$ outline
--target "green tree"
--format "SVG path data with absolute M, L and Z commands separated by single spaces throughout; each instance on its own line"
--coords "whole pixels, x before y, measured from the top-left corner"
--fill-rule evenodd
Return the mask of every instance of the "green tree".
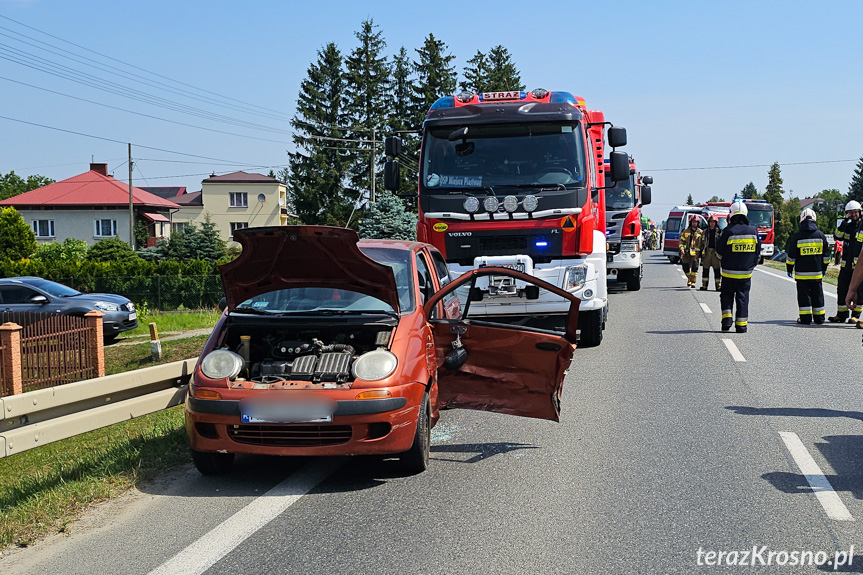
M 14 171 L 10 171 L 7 175 L 0 174 L 0 200 L 4 200 L 41 187 L 54 183 L 54 180 L 49 178 L 38 175 L 27 176 L 26 180 L 17 175 Z
M 753 182 L 749 182 L 740 192 L 739 196 L 744 199 L 759 199 L 760 196 Z
M 863 157 L 861 157 L 857 164 L 849 186 L 849 192 L 845 201 L 855 200 L 863 204 Z
M 451 94 L 455 91 L 457 84 L 457 74 L 452 62 L 456 56 L 449 53 L 447 45 L 442 41 L 435 38 L 433 34 L 429 34 L 424 41 L 423 46 L 416 50 L 418 58 L 414 63 L 414 69 L 417 79 L 413 86 L 411 98 L 412 126 L 420 127 L 427 113 L 431 106 L 439 97 Z
M 782 218 L 775 218 L 775 246 L 784 246 L 788 238 L 798 228 L 793 218 L 799 217 L 799 199 L 797 203 L 798 208 L 793 217 L 790 213 L 792 210 L 790 206 L 786 208 L 784 198 L 783 180 L 781 176 L 781 171 L 778 162 L 774 162 L 768 170 L 768 181 L 763 198 L 774 206 L 774 214 L 781 214 Z
M 36 251 L 31 257 L 31 260 L 45 262 L 80 262 L 84 260 L 87 254 L 88 246 L 85 241 L 72 238 L 68 238 L 61 243 L 55 242 L 50 242 L 39 245 Z
M 86 260 L 93 262 L 134 262 L 140 259 L 129 244 L 115 237 L 101 240 L 92 245 L 87 252 Z
M 0 261 L 16 261 L 28 258 L 36 251 L 37 245 L 35 234 L 15 208 L 9 207 L 0 209 Z
M 706 201 L 711 202 L 722 202 L 726 201 L 724 199 L 719 197 L 716 194 Z
M 838 189 L 826 189 L 815 194 L 814 197 L 825 199 L 818 205 L 817 214 L 817 224 L 819 229 L 828 235 L 832 235 L 836 230 L 837 219 L 844 215 L 845 196 Z
M 342 69 L 342 56 L 336 45 L 331 42 L 318 52 L 318 59 L 308 69 L 306 78 L 302 81 L 297 108 L 297 114 L 291 122 L 294 132 L 292 139 L 297 150 L 289 155 L 290 176 L 288 186 L 289 201 L 303 224 L 319 224 L 344 225 L 353 207 L 352 200 L 345 191 L 344 184 L 350 159 L 343 140 L 347 137 L 347 131 L 343 128 L 345 117 L 344 103 L 345 97 L 345 81 Z
M 694 205 L 693 199 L 691 194 L 690 194 L 687 196 L 686 205 Z
M 488 56 L 488 66 L 487 89 L 483 91 L 493 90 L 524 90 L 525 86 L 522 82 L 518 71 L 507 48 L 499 45 L 490 50 Z
M 361 238 L 382 239 L 415 240 L 417 219 L 416 215 L 407 211 L 403 203 L 398 197 L 387 191 L 382 191 L 377 202 L 368 206 L 359 229 L 359 234 Z
M 464 79 L 460 82 L 460 86 L 461 90 L 473 93 L 480 93 L 487 90 L 489 84 L 488 79 L 489 73 L 487 56 L 482 52 L 478 50 L 474 56 L 468 60 L 463 72 Z
M 348 133 L 350 139 L 362 142 L 371 139 L 373 130 L 379 140 L 387 121 L 387 97 L 391 90 L 390 67 L 387 57 L 383 53 L 386 43 L 381 32 L 371 19 L 362 22 L 360 31 L 354 33 L 360 43 L 345 60 L 347 89 L 345 121 L 350 128 Z M 359 190 L 371 190 L 371 169 L 377 175 L 377 168 L 383 157 L 383 146 L 377 146 L 376 158 L 371 158 L 371 145 L 352 145 L 349 154 L 349 166 L 350 180 L 353 187 Z
M 189 256 L 193 259 L 215 262 L 224 258 L 227 253 L 227 243 L 222 239 L 216 224 L 212 222 L 209 214 L 207 214 L 199 232 L 195 226 L 191 227 L 194 233 L 191 235 L 187 244 L 189 252 Z
M 787 253 L 788 249 L 788 243 L 799 227 L 799 216 L 802 210 L 800 201 L 798 197 L 793 197 L 785 203 L 784 208 L 780 215 L 782 216 L 776 219 L 775 232 L 775 245 L 777 250 L 781 246 L 785 246 L 784 248 Z

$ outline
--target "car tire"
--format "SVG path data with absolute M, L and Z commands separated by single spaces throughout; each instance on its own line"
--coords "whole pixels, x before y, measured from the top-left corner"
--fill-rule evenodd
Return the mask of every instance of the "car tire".
M 430 404 L 428 392 L 425 392 L 422 399 L 413 444 L 409 450 L 399 455 L 399 460 L 402 470 L 411 474 L 416 474 L 424 472 L 428 467 L 429 463 L 430 441 Z
M 759 259 L 759 265 L 763 265 L 765 260 L 765 259 L 762 255 Z
M 603 309 L 580 312 L 578 325 L 580 331 L 578 341 L 579 347 L 595 347 L 600 345 L 603 337 L 602 321 Z
M 636 269 L 638 270 L 633 270 L 627 280 L 627 291 L 639 291 L 641 287 L 641 280 L 642 278 L 641 269 Z
M 193 463 L 199 472 L 204 475 L 215 475 L 227 473 L 231 470 L 234 459 L 234 453 L 205 452 L 194 450 L 191 450 Z

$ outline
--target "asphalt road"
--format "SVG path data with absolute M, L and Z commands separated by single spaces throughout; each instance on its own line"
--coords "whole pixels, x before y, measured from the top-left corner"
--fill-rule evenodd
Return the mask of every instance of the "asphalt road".
M 0 560 L 3 574 L 296 573 L 574 573 L 817 573 L 834 570 L 833 560 L 854 547 L 851 566 L 838 566 L 840 572 L 863 572 L 863 400 L 860 393 L 861 331 L 849 326 L 798 326 L 794 285 L 777 271 L 764 268 L 754 274 L 748 334 L 720 333 L 719 294 L 688 289 L 679 269 L 656 252 L 647 252 L 644 286 L 640 292 L 614 291 L 606 340 L 596 349 L 578 349 L 565 388 L 561 424 L 477 412 L 447 411 L 433 432 L 432 463 L 426 474 L 402 477 L 389 462 L 363 458 L 294 460 L 244 457 L 226 478 L 201 477 L 193 468 L 182 468 L 133 494 L 95 509 L 70 531 Z M 827 296 L 828 314 L 835 312 L 836 298 Z M 799 566 L 796 560 L 831 564 Z

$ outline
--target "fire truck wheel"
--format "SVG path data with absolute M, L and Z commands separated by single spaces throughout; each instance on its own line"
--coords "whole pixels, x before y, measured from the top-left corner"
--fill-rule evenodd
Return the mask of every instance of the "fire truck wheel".
M 579 347 L 594 347 L 600 345 L 603 337 L 602 322 L 603 309 L 579 313 L 579 327 L 580 331 L 579 338 Z
M 627 291 L 639 291 L 641 287 L 641 275 L 640 270 L 633 270 L 627 280 Z

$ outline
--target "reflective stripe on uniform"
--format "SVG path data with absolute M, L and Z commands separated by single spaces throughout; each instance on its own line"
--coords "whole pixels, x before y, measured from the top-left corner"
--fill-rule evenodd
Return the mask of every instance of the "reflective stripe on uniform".
M 752 271 L 731 270 L 727 270 L 723 269 L 720 274 L 724 277 L 734 279 L 747 279 L 752 277 Z
M 824 307 L 813 307 L 813 314 L 816 315 L 825 315 L 826 312 Z
M 739 327 L 743 327 L 747 326 L 748 320 L 747 322 L 747 318 L 739 318 L 735 320 L 735 325 Z
M 786 259 L 786 263 L 793 266 L 794 265 L 796 260 L 790 257 Z
M 845 235 L 844 232 L 837 230 L 834 235 L 835 237 L 835 239 L 840 240 L 844 239 Z
M 847 313 L 848 311 L 848 310 L 847 306 L 843 305 L 839 305 L 837 308 L 838 312 L 840 313 L 844 312 Z
M 808 307 L 803 307 L 799 308 L 799 314 L 802 315 L 811 315 L 812 313 L 812 308 Z
M 819 280 L 823 278 L 823 273 L 819 271 L 815 272 L 801 272 L 795 270 L 794 275 L 795 280 Z
M 722 319 L 729 318 L 733 317 L 732 312 L 732 310 L 722 310 Z

